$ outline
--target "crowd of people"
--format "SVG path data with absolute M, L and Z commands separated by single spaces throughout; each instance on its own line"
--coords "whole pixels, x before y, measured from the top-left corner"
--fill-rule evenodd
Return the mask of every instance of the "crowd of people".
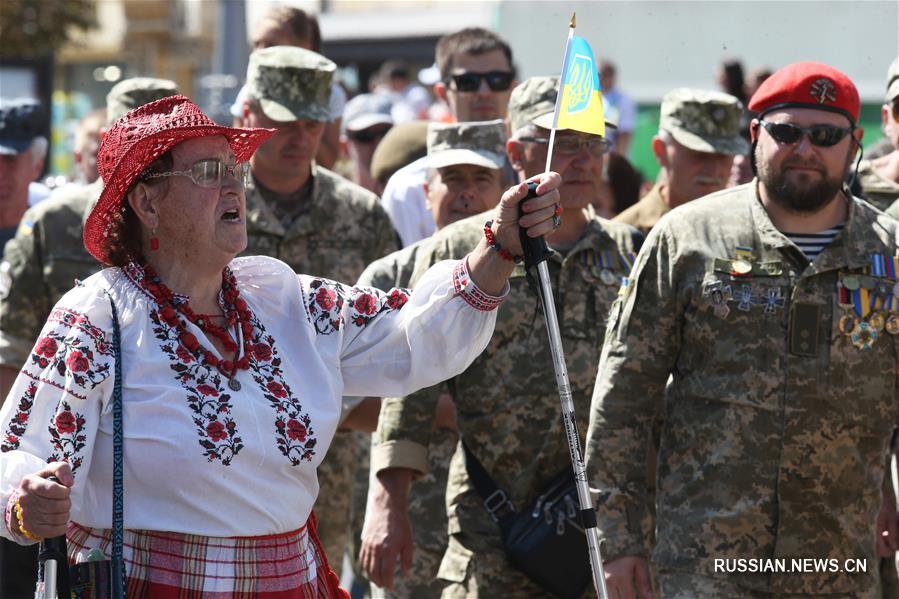
M 518 81 L 511 47 L 493 31 L 472 27 L 441 37 L 435 49 L 435 81 L 429 92 L 402 62 L 386 62 L 368 91 L 348 99 L 322 49 L 317 20 L 300 9 L 277 7 L 253 25 L 248 70 L 228 127 L 213 122 L 169 80 L 137 76 L 114 85 L 105 105 L 82 119 L 74 152 L 81 179 L 49 193 L 34 185 L 46 155 L 43 106 L 28 99 L 0 104 L 0 393 L 0 597 L 30 597 L 34 594 L 38 539 L 66 535 L 71 564 L 112 553 L 113 409 L 120 368 L 123 415 L 124 560 L 129 597 L 344 597 L 338 580 L 352 580 L 355 597 L 547 597 L 547 585 L 510 560 L 498 521 L 534 509 L 534 521 L 556 528 L 581 527 L 577 511 L 542 504 L 548 486 L 572 468 L 543 314 L 522 261 L 518 227 L 544 238 L 575 410 L 579 416 L 611 597 L 899 596 L 895 564 L 897 517 L 890 467 L 899 400 L 899 57 L 889 65 L 881 114 L 888 147 L 862 160 L 859 95 L 850 76 L 822 63 L 801 62 L 745 76 L 737 61 L 722 62 L 718 90 L 679 87 L 664 94 L 651 148 L 661 172 L 648 183 L 626 158 L 634 146 L 635 104 L 617 88 L 614 64 L 601 68 L 606 135 L 557 129 L 545 174 L 560 78 L 551 74 Z M 833 560 L 837 569 L 777 571 L 770 562 L 808 558 Z M 588 568 L 587 552 L 559 557 Z M 538 197 L 525 201 L 527 180 L 538 182 Z M 844 566 L 852 559 L 869 564 L 862 572 Z M 484 477 L 497 492 L 483 495 Z

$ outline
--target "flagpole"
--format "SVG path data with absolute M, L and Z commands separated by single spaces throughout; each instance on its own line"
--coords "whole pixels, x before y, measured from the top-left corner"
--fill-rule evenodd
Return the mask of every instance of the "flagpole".
M 599 599 L 609 599 L 604 574 L 595 509 L 587 481 L 586 468 L 577 427 L 571 390 L 546 258 L 550 254 L 543 237 L 529 238 L 522 228 L 521 238 L 525 256 L 525 265 L 528 269 L 536 265 L 539 277 L 541 299 L 562 411 L 562 417 L 575 479 L 580 509 L 580 519 L 584 527 L 594 586 Z M 570 54 L 576 19 L 574 12 L 569 25 L 569 31 L 552 124 L 547 152 L 546 171 L 551 171 L 552 153 Z M 536 197 L 536 184 L 530 182 L 528 197 Z M 532 275 L 528 274 L 529 282 Z

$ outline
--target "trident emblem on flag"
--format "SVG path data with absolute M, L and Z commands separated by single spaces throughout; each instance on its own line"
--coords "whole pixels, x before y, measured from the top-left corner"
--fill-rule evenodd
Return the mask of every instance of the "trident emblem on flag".
M 593 93 L 593 61 L 592 57 L 581 54 L 574 54 L 571 74 L 568 83 L 571 86 L 567 101 L 566 111 L 570 114 L 578 113 L 586 109 L 589 103 Z

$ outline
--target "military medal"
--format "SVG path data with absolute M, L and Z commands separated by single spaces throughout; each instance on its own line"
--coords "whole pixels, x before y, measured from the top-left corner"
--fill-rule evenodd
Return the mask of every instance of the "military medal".
M 895 335 L 899 334 L 899 318 L 895 313 L 891 313 L 887 318 L 885 322 L 884 327 L 887 333 L 891 335 Z
M 870 349 L 878 337 L 878 332 L 874 329 L 866 322 L 859 322 L 851 334 L 850 338 L 854 346 L 860 350 L 865 350 Z
M 600 279 L 604 284 L 608 285 L 612 285 L 616 283 L 616 277 L 612 272 L 607 269 L 602 269 L 600 273 Z
M 229 379 L 228 384 L 229 388 L 234 391 L 239 391 L 241 390 L 241 386 L 240 382 L 236 379 L 237 378 L 233 376 Z
M 879 333 L 883 331 L 885 326 L 885 319 L 883 315 L 879 312 L 873 312 L 868 319 L 868 323 L 873 329 Z
M 593 266 L 595 259 L 595 253 L 586 251 L 580 254 L 580 260 L 583 267 L 582 270 L 582 275 L 585 281 L 586 282 L 591 285 L 595 284 L 597 279 L 593 272 Z
M 702 297 L 707 300 L 712 307 L 714 312 L 718 317 L 723 319 L 727 317 L 730 312 L 727 302 L 733 298 L 732 289 L 730 285 L 725 285 L 720 281 L 716 280 L 705 287 L 702 293 Z
M 893 287 L 892 292 L 893 296 L 898 299 L 899 299 L 899 282 L 896 282 Z
M 743 276 L 752 273 L 752 264 L 744 259 L 739 259 L 732 262 L 733 275 Z
M 857 324 L 857 320 L 853 314 L 849 313 L 845 313 L 839 320 L 838 329 L 842 334 L 847 336 L 851 335 Z
M 873 277 L 865 275 L 859 275 L 858 278 L 861 288 L 869 291 L 875 288 L 876 284 L 876 281 Z

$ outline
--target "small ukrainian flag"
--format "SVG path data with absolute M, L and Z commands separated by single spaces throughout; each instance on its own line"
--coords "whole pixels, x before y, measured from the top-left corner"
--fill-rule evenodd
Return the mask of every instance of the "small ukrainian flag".
M 597 66 L 592 50 L 586 40 L 579 36 L 571 36 L 566 46 L 564 62 L 561 94 L 557 102 L 554 128 L 575 130 L 592 134 L 605 135 L 605 122 L 602 97 Z

